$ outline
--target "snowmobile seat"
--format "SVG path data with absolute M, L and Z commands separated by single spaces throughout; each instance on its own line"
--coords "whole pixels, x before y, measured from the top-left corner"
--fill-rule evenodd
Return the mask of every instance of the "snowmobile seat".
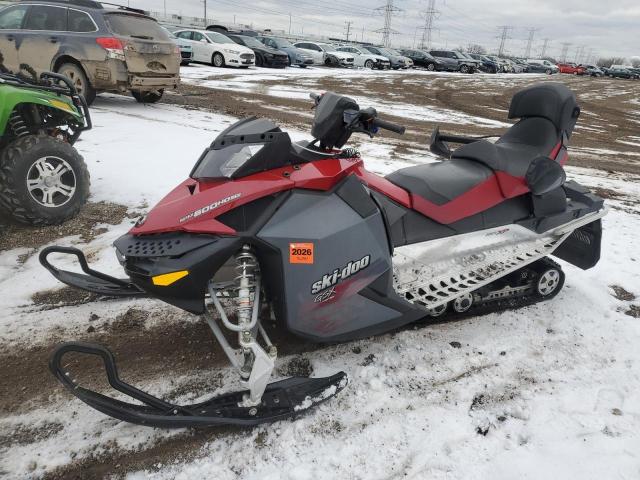
M 503 201 L 530 192 L 526 175 L 534 168 L 536 177 L 540 177 L 540 169 L 546 165 L 541 160 L 551 159 L 561 163 L 566 157 L 560 153 L 571 134 L 580 111 L 573 93 L 563 84 L 549 82 L 533 86 L 516 93 L 512 100 L 508 118 L 520 118 L 518 122 L 511 127 L 494 143 L 482 140 L 463 145 L 452 153 L 451 160 L 405 168 L 388 175 L 386 179 L 409 192 L 415 209 L 441 223 L 451 223 L 492 207 Z M 558 173 L 557 166 L 552 172 L 561 184 L 564 180 L 564 172 Z

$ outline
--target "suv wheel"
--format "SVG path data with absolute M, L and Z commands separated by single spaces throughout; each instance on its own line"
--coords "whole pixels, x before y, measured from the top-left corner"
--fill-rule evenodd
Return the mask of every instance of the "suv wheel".
M 548 69 L 544 72 L 548 75 L 551 75 L 552 73 L 551 69 Z
M 88 198 L 90 183 L 89 173 L 83 159 L 71 145 L 58 139 L 45 135 L 27 135 L 14 140 L 6 146 L 0 155 L 0 206 L 19 222 L 35 225 L 44 225 L 59 224 L 76 215 Z
M 156 91 L 147 91 L 145 92 L 134 90 L 131 91 L 132 96 L 136 99 L 137 102 L 142 103 L 156 103 L 162 98 L 164 90 L 160 89 Z
M 461 64 L 459 71 L 462 73 L 469 73 L 469 69 L 468 65 L 464 64 L 462 66 Z
M 431 71 L 435 71 L 435 65 L 433 63 L 429 63 L 427 66 L 427 70 Z
M 88 105 L 91 105 L 95 99 L 96 95 L 96 91 L 91 85 L 81 67 L 73 63 L 65 63 L 58 68 L 56 72 L 69 78 L 76 89 L 81 95 L 83 95 Z
M 224 57 L 220 52 L 219 54 L 218 52 L 213 54 L 212 59 L 212 65 L 220 68 L 225 66 L 225 61 Z

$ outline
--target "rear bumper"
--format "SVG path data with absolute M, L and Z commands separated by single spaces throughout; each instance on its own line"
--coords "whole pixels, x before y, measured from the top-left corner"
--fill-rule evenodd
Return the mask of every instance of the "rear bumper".
M 128 85 L 131 88 L 142 88 L 146 87 L 161 88 L 177 88 L 180 82 L 179 76 L 161 77 L 153 77 L 141 76 L 133 74 L 129 74 Z

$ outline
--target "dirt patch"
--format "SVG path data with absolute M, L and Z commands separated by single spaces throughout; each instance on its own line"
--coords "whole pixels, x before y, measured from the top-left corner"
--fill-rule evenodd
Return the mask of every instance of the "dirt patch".
M 632 304 L 629 309 L 625 311 L 625 314 L 634 318 L 640 318 L 640 306 L 638 305 Z
M 632 301 L 636 299 L 636 296 L 622 287 L 618 285 L 611 285 L 610 288 L 614 291 L 614 295 L 613 296 L 617 299 L 623 301 Z
M 290 377 L 308 377 L 312 376 L 313 372 L 313 368 L 308 358 L 301 356 L 299 356 L 292 359 L 285 365 L 278 369 L 278 373 L 283 376 Z
M 36 427 L 22 424 L 6 432 L 0 433 L 0 448 L 5 448 L 14 445 L 24 445 L 42 441 L 55 435 L 63 429 L 63 425 L 56 422 L 51 422 Z
M 42 310 L 47 310 L 69 306 L 73 306 L 93 302 L 99 299 L 100 295 L 66 286 L 59 289 L 55 289 L 37 292 L 31 296 L 32 302 Z
M 113 225 L 120 224 L 128 215 L 126 206 L 108 202 L 99 202 L 86 204 L 77 216 L 61 225 L 35 227 L 14 223 L 8 217 L 0 217 L 0 250 L 8 250 L 18 248 L 26 248 L 33 249 L 33 251 L 19 256 L 18 262 L 23 263 L 41 246 L 63 237 L 79 235 L 83 242 L 88 242 L 98 235 L 106 232 L 105 227 L 97 227 L 101 224 L 109 224 Z
M 165 96 L 164 101 L 193 108 L 200 108 L 241 117 L 256 115 L 307 131 L 310 127 L 311 102 L 300 98 L 284 98 L 268 95 L 270 87 L 308 88 L 309 92 L 332 91 L 347 95 L 369 97 L 374 108 L 378 101 L 387 105 L 400 103 L 424 108 L 424 114 L 393 115 L 393 109 L 379 107 L 387 120 L 405 125 L 408 131 L 402 137 L 386 132 L 381 134 L 394 145 L 393 158 L 401 158 L 412 149 L 427 149 L 425 138 L 438 124 L 445 133 L 473 135 L 497 135 L 505 128 L 477 118 L 508 123 L 507 113 L 512 96 L 517 91 L 534 83 L 547 81 L 564 82 L 577 94 L 582 111 L 577 127 L 571 138 L 569 164 L 606 170 L 630 173 L 640 173 L 640 159 L 637 155 L 638 148 L 619 143 L 637 134 L 637 124 L 633 120 L 637 108 L 632 101 L 640 95 L 639 82 L 626 82 L 624 91 L 620 90 L 618 80 L 575 77 L 568 75 L 555 75 L 549 78 L 538 76 L 485 76 L 481 79 L 475 75 L 420 75 L 408 72 L 402 75 L 357 78 L 346 82 L 338 69 L 333 76 L 286 78 L 274 80 L 260 80 L 252 91 L 242 84 L 243 92 L 185 84 L 181 84 L 177 95 Z M 430 120 L 427 115 L 430 108 L 441 113 L 452 111 L 449 119 Z M 354 136 L 353 145 L 361 136 Z M 225 80 L 217 75 L 214 80 Z M 470 123 L 460 122 L 465 117 Z M 232 75 L 227 80 L 234 81 Z

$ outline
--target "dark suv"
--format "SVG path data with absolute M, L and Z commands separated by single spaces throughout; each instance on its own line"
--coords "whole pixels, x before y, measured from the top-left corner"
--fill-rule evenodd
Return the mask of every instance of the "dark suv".
M 430 54 L 443 64 L 444 70 L 455 71 L 459 71 L 462 73 L 472 73 L 478 69 L 480 62 L 474 59 L 465 56 L 459 52 L 452 50 L 431 50 Z
M 430 54 L 426 51 L 410 49 L 404 49 L 400 51 L 403 55 L 413 60 L 415 66 L 419 67 L 423 67 L 430 71 L 443 70 L 445 69 L 441 61 L 435 58 Z
M 38 75 L 44 71 L 58 72 L 70 78 L 90 104 L 98 91 L 132 91 L 133 96 L 140 102 L 156 102 L 162 95 L 164 88 L 176 88 L 179 82 L 180 51 L 156 20 L 145 15 L 143 11 L 126 7 L 104 8 L 101 3 L 89 0 L 68 0 L 48 1 L 26 0 L 0 10 L 0 50 L 6 70 L 17 72 L 24 63 Z

